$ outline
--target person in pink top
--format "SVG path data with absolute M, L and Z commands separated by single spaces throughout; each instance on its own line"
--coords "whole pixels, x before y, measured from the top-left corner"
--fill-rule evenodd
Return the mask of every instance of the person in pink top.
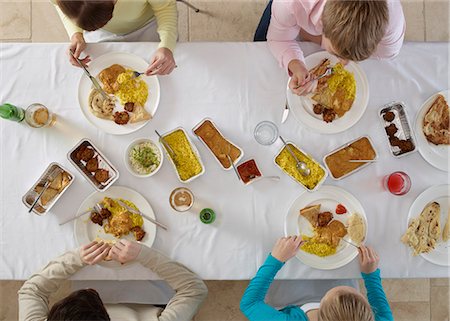
M 267 35 L 268 46 L 282 68 L 285 68 L 291 77 L 289 86 L 294 93 L 301 95 L 308 93 L 314 88 L 314 82 L 310 81 L 310 77 L 298 39 L 315 42 L 332 54 L 336 56 L 345 64 L 349 61 L 361 61 L 371 57 L 381 59 L 391 59 L 399 53 L 403 42 L 406 25 L 400 0 L 349 1 L 345 0 L 273 0 L 271 7 L 271 15 Z M 262 20 L 256 34 L 262 26 Z

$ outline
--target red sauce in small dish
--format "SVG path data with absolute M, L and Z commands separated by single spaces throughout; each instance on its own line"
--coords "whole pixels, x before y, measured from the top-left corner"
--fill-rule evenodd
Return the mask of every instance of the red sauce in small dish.
M 245 184 L 249 183 L 252 180 L 258 177 L 262 176 L 262 175 L 258 168 L 254 159 L 252 159 L 240 164 L 237 168 L 238 172 L 242 180 Z

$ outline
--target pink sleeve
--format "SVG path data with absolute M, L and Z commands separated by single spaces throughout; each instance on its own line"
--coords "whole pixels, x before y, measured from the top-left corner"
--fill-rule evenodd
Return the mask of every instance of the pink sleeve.
M 381 41 L 378 45 L 376 51 L 372 56 L 372 58 L 383 59 L 391 59 L 398 55 L 402 46 L 404 38 L 406 28 L 406 24 L 401 4 L 399 0 L 388 0 L 389 14 L 389 23 L 385 35 Z
M 279 0 L 274 0 L 272 6 L 272 14 L 267 36 L 268 45 L 272 53 L 278 61 L 281 67 L 284 68 L 288 71 L 288 65 L 291 60 L 298 59 L 304 62 L 304 58 L 303 53 L 296 39 L 300 30 L 293 7 L 293 1 Z

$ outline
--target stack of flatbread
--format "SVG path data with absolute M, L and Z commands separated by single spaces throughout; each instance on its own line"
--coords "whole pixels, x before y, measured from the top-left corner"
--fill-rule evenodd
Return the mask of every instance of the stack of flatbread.
M 411 221 L 405 234 L 402 236 L 401 241 L 409 246 L 414 250 L 413 255 L 417 255 L 423 253 L 427 253 L 434 249 L 441 234 L 440 225 L 440 204 L 436 202 L 432 202 L 425 207 L 419 216 Z
M 424 117 L 423 122 L 423 132 L 428 141 L 436 145 L 450 145 L 450 117 L 449 106 L 446 101 L 443 95 L 439 94 L 432 104 L 427 112 Z
M 45 206 L 57 196 L 69 183 L 71 179 L 68 173 L 66 172 L 61 172 L 63 173 L 59 173 L 49 186 L 47 189 L 42 195 L 39 202 L 40 202 L 42 206 Z M 39 194 L 43 190 L 43 186 L 37 185 L 34 190 Z

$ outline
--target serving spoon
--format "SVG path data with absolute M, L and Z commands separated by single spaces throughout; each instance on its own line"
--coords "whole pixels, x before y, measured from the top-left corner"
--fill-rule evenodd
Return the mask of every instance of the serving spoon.
M 311 171 L 306 164 L 306 163 L 300 161 L 295 154 L 291 149 L 284 139 L 280 136 L 279 137 L 288 151 L 295 160 L 296 162 L 296 167 L 300 174 L 304 176 L 309 176 L 311 172 Z

